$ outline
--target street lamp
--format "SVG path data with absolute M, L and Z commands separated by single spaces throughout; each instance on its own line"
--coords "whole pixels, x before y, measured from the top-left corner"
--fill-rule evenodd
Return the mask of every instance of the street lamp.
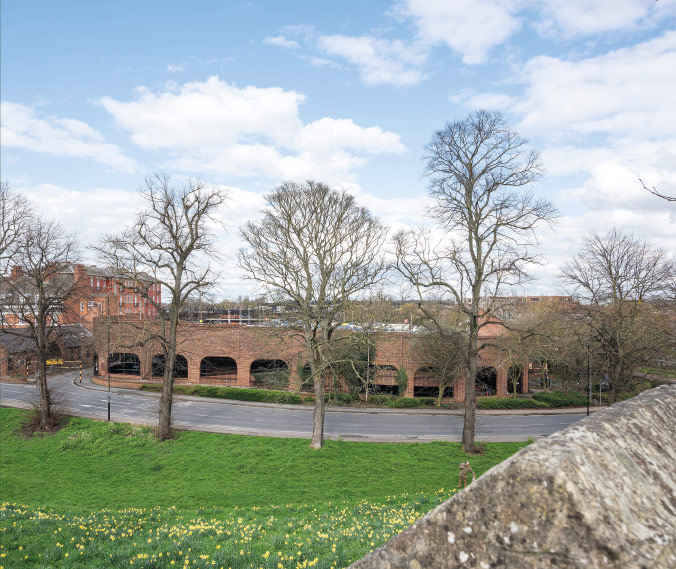
M 587 413 L 588 417 L 590 413 L 590 406 L 592 395 L 591 369 L 590 350 L 590 344 L 586 344 L 588 355 L 587 361 L 588 389 Z

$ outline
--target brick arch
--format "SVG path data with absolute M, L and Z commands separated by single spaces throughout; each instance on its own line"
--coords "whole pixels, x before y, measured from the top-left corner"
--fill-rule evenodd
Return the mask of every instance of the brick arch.
M 257 387 L 271 389 L 289 389 L 291 371 L 288 363 L 284 360 L 276 358 L 258 358 L 251 363 L 249 367 L 249 382 L 252 387 Z
M 231 385 L 237 383 L 238 371 L 238 366 L 235 359 L 227 356 L 207 356 L 200 359 L 199 377 L 200 383 L 219 384 L 224 384 Z
M 252 363 L 260 359 L 273 359 L 286 361 L 290 376 L 289 389 L 300 389 L 301 377 L 299 370 L 307 361 L 305 345 L 293 330 L 236 325 L 204 324 L 189 322 L 180 322 L 178 334 L 178 353 L 186 357 L 188 364 L 188 379 L 183 381 L 196 384 L 210 379 L 202 377 L 201 365 L 204 358 L 229 358 L 236 363 L 236 375 L 234 365 L 226 380 L 228 385 L 251 387 L 250 374 Z M 391 377 L 386 381 L 395 383 L 395 370 L 404 370 L 408 378 L 408 384 L 405 395 L 413 398 L 416 372 L 425 365 L 416 347 L 416 336 L 408 333 L 396 332 L 380 332 L 374 335 L 376 346 L 375 365 L 387 370 Z M 507 395 L 506 372 L 503 363 L 504 357 L 496 348 L 488 347 L 481 351 L 479 367 L 492 366 L 497 370 L 497 395 Z M 140 358 L 141 376 L 137 381 L 152 381 L 152 358 L 161 351 L 158 344 L 149 344 L 140 349 L 126 350 L 121 347 L 111 350 L 115 352 L 135 352 Z M 106 324 L 106 318 L 96 318 L 94 324 L 94 333 L 101 373 L 105 372 L 105 358 L 109 328 Z M 137 344 L 139 339 L 131 324 L 117 318 L 113 323 L 112 334 L 120 346 Z M 454 394 L 456 401 L 464 398 L 464 383 L 461 378 L 455 385 Z M 152 334 L 151 321 L 146 321 L 146 333 Z M 338 330 L 337 335 L 350 333 Z

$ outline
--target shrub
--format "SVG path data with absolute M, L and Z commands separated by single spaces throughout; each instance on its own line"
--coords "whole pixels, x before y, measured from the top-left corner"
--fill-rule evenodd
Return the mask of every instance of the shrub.
M 324 398 L 325 402 L 330 404 L 337 405 L 342 405 L 354 403 L 359 400 L 359 395 L 353 393 L 334 392 L 325 394 Z
M 583 394 L 575 392 L 569 392 L 567 396 L 565 396 L 563 391 L 553 391 L 555 392 L 541 393 L 537 393 L 533 395 L 533 399 L 544 403 L 554 408 L 564 407 L 587 406 L 587 396 Z
M 427 406 L 432 406 L 435 404 L 435 400 L 432 398 L 402 398 L 394 400 L 390 403 L 388 405 L 395 408 L 419 408 Z
M 368 403 L 375 405 L 390 405 L 397 399 L 391 395 L 378 394 L 376 395 L 369 396 Z
M 512 397 L 503 398 L 483 397 L 481 398 L 477 398 L 477 407 L 484 410 L 491 409 L 520 409 L 543 408 L 548 408 L 549 404 L 531 399 L 511 398 Z
M 402 397 L 404 396 L 407 388 L 408 382 L 408 377 L 405 369 L 401 368 L 397 372 L 397 381 L 399 396 Z

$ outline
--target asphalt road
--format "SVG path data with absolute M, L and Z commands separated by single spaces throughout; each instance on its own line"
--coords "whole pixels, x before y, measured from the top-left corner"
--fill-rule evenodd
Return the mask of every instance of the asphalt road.
M 312 407 L 282 406 L 187 397 L 177 397 L 172 405 L 175 428 L 239 434 L 302 438 L 310 438 L 312 429 Z M 375 442 L 383 441 L 400 442 L 446 440 L 461 441 L 463 416 L 445 411 L 382 411 L 337 409 L 327 411 L 325 421 L 325 438 Z M 478 441 L 521 441 L 546 436 L 584 418 L 584 414 L 495 415 L 477 414 L 476 437 Z M 63 401 L 62 408 L 69 414 L 105 420 L 107 416 L 108 393 L 85 378 L 82 385 L 73 385 L 78 373 L 72 372 L 49 380 L 52 391 Z M 112 421 L 154 425 L 157 421 L 158 395 L 113 388 L 110 393 Z M 36 385 L 1 383 L 0 388 L 0 404 L 5 406 L 26 407 L 37 394 Z

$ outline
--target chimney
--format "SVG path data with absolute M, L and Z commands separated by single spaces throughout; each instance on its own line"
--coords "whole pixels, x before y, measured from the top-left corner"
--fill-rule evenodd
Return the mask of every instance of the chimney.
M 14 266 L 11 271 L 10 279 L 15 279 L 19 278 L 23 276 L 23 270 L 21 266 Z
M 76 266 L 75 264 L 74 274 L 74 278 L 75 282 L 78 282 L 87 278 L 87 275 L 85 265 L 81 264 L 77 264 Z

